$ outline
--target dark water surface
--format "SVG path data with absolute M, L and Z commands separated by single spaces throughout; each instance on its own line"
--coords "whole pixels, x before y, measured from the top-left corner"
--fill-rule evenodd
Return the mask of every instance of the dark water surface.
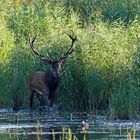
M 0 109 L 0 140 L 64 140 L 69 138 L 69 140 L 103 140 L 140 140 L 140 121 L 136 120 L 120 120 L 114 120 L 108 119 L 105 116 L 93 115 L 82 112 L 66 113 L 68 112 L 58 112 L 53 110 L 49 111 L 41 111 L 21 110 L 16 113 L 14 112 L 10 109 Z M 88 130 L 83 131 L 82 124 L 83 119 L 84 120 L 88 120 L 89 126 Z

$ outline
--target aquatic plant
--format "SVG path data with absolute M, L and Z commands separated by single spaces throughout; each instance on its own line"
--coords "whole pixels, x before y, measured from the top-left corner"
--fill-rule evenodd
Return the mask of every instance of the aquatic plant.
M 127 140 L 136 140 L 136 130 L 134 129 L 128 130 L 127 128 Z

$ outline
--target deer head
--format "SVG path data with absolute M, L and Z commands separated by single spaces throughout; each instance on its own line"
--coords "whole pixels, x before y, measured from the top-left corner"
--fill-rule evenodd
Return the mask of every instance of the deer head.
M 59 78 L 60 76 L 61 65 L 62 65 L 67 57 L 72 53 L 74 49 L 73 48 L 75 42 L 77 38 L 77 36 L 76 36 L 73 38 L 69 33 L 68 35 L 72 42 L 70 46 L 67 51 L 63 54 L 62 55 L 58 60 L 53 60 L 53 59 L 49 57 L 45 57 L 44 55 L 39 54 L 35 48 L 34 44 L 36 37 L 36 36 L 29 40 L 29 43 L 31 48 L 35 54 L 39 57 L 41 61 L 43 61 L 44 64 L 48 65 L 48 71 L 51 75 L 51 76 L 55 78 Z

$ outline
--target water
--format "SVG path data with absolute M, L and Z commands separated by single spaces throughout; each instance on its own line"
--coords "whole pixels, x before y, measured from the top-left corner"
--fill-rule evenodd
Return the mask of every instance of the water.
M 71 113 L 63 112 L 58 112 L 53 110 L 49 111 L 41 111 L 21 110 L 16 113 L 11 110 L 13 109 L 0 109 L 0 140 L 58 140 L 63 139 L 61 140 L 68 138 L 72 140 L 77 138 L 79 140 L 84 140 L 84 138 L 87 140 L 124 140 L 131 139 L 140 140 L 140 122 L 136 120 L 129 120 L 125 121 L 115 120 L 111 120 L 104 116 L 94 115 L 89 114 L 84 112 L 75 112 Z M 87 130 L 83 130 L 82 123 L 83 120 L 87 120 L 89 125 L 89 127 Z

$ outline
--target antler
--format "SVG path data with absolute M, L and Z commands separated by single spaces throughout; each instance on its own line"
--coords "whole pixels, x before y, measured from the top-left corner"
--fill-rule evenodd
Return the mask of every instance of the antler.
M 73 38 L 69 33 L 68 35 L 72 41 L 72 43 L 70 47 L 68 49 L 61 57 L 58 61 L 61 62 L 65 61 L 63 60 L 65 59 L 72 53 L 74 49 L 73 50 L 73 46 L 76 40 L 77 40 L 77 36 L 76 36 Z
M 46 57 L 42 55 L 37 52 L 34 46 L 34 41 L 35 43 L 36 36 L 31 39 L 29 39 L 29 43 L 31 48 L 36 55 L 38 55 L 41 60 L 44 60 L 50 62 L 53 60 L 49 58 L 46 58 Z

